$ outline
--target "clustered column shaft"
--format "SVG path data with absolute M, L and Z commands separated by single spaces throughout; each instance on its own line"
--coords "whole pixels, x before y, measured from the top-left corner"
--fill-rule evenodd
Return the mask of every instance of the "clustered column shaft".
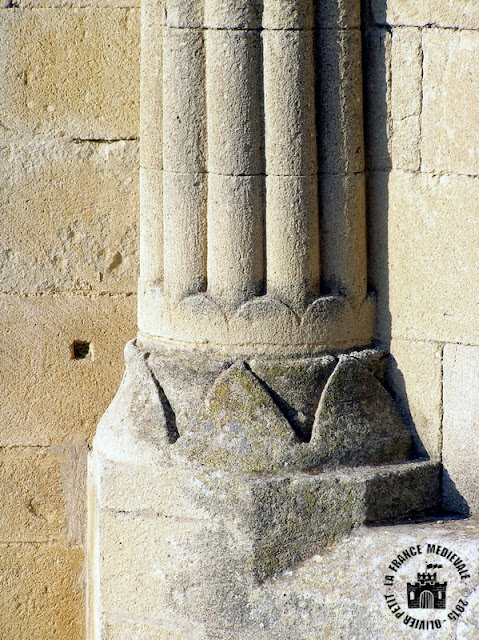
M 357 48 L 359 29 L 331 23 L 322 6 L 308 0 L 210 0 L 194 1 L 166 0 L 162 3 L 144 0 L 142 36 L 142 180 L 141 285 L 145 291 L 155 287 L 169 316 L 162 326 L 185 323 L 178 309 L 181 302 L 202 294 L 228 318 L 247 302 L 262 299 L 285 306 L 299 319 L 321 295 L 339 296 L 357 306 L 366 298 L 365 204 L 362 123 L 361 52 Z M 148 327 L 148 333 L 161 336 L 161 330 Z

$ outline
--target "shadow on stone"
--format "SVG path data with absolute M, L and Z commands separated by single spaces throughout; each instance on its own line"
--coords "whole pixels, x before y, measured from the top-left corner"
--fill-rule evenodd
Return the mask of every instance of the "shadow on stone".
M 446 511 L 456 513 L 466 517 L 471 516 L 469 505 L 465 498 L 458 491 L 454 482 L 447 471 L 443 466 L 442 473 L 442 508 Z

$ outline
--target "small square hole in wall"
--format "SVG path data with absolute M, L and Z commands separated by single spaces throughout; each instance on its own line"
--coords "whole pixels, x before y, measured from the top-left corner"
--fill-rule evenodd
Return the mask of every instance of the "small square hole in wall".
M 72 356 L 74 360 L 83 360 L 92 358 L 92 345 L 90 342 L 82 341 L 74 341 L 72 345 Z

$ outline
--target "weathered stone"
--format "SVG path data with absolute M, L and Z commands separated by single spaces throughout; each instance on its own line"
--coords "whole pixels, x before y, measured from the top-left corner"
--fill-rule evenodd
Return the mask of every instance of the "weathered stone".
M 196 28 L 202 26 L 203 16 L 203 3 L 196 0 L 163 0 L 163 7 L 164 15 L 163 20 L 166 26 L 170 27 L 185 28 Z
M 266 387 L 277 405 L 298 434 L 302 440 L 310 440 L 314 416 L 320 397 L 326 383 L 336 364 L 336 359 L 332 356 L 325 356 L 321 358 L 307 359 L 283 359 L 274 361 L 267 359 L 254 359 L 249 362 L 252 372 L 257 375 Z
M 262 73 L 260 63 L 261 42 L 259 31 L 211 29 L 205 32 L 205 42 L 207 62 L 206 86 L 208 110 L 208 171 L 213 174 L 250 176 L 263 173 L 262 161 L 264 153 L 262 149 L 262 121 L 259 82 Z
M 335 27 L 348 28 L 359 28 L 361 23 L 360 13 L 361 7 L 359 0 L 322 0 L 319 2 L 314 3 L 317 19 L 317 26 L 327 28 Z
M 65 489 L 62 484 L 61 460 L 59 455 L 47 449 L 33 448 L 16 448 L 3 448 L 0 453 L 0 480 L 2 487 L 0 510 L 2 514 L 0 522 L 0 543 L 10 542 L 23 543 L 33 542 L 66 541 L 66 528 Z
M 345 465 L 374 464 L 407 460 L 410 450 L 411 438 L 402 422 L 394 402 L 382 385 L 358 359 L 343 355 L 327 383 L 320 400 L 314 421 L 310 445 L 319 461 L 329 464 Z
M 479 51 L 479 35 L 477 31 L 461 31 L 437 29 L 428 29 L 423 35 L 424 65 L 422 125 L 422 170 L 430 172 L 448 172 L 475 175 L 479 173 L 479 107 L 474 97 L 479 89 L 479 83 L 473 62 Z
M 238 362 L 233 365 L 219 377 L 206 397 L 204 407 L 175 446 L 175 453 L 201 462 L 209 467 L 239 471 L 276 471 L 288 463 L 288 450 L 296 441 L 294 430 L 259 381 L 246 367 L 244 363 Z
M 367 294 L 367 271 L 366 222 L 361 213 L 365 208 L 365 178 L 362 173 L 351 175 L 340 175 L 322 174 L 319 179 L 320 209 L 322 213 L 320 238 L 321 242 L 322 271 L 322 289 L 333 295 L 342 295 L 359 304 Z
M 314 176 L 317 172 L 316 134 L 314 95 L 314 46 L 312 33 L 294 30 L 272 30 L 263 32 L 264 100 L 265 158 L 266 175 L 271 176 Z M 284 85 L 291 82 L 291 91 L 284 92 Z
M 479 9 L 475 0 L 463 0 L 459 3 L 455 0 L 442 0 L 440 4 L 430 0 L 413 3 L 408 0 L 372 0 L 373 15 L 375 22 L 401 26 L 407 25 L 418 26 L 439 26 L 458 29 L 476 29 L 479 22 Z
M 255 29 L 259 28 L 261 24 L 262 0 L 237 0 L 233 3 L 228 0 L 204 0 L 204 24 L 207 28 L 224 30 Z
M 4 400 L 1 404 L 0 417 L 2 428 L 1 445 L 6 446 L 43 446 L 91 441 L 98 421 L 108 404 L 121 380 L 123 368 L 123 344 L 135 334 L 135 297 L 110 296 L 56 295 L 28 296 L 1 294 L 0 299 L 3 322 L 0 329 L 1 341 L 1 360 L 0 379 Z M 90 355 L 83 359 L 74 359 L 73 348 L 75 341 L 90 343 Z
M 169 446 L 178 439 L 174 414 L 163 391 L 154 378 L 146 362 L 146 354 L 138 350 L 131 341 L 125 348 L 126 373 L 115 397 L 99 423 L 95 439 L 95 446 L 99 452 L 108 451 L 110 458 L 117 462 L 132 461 L 136 458 L 144 460 L 150 457 L 153 464 L 168 458 Z
M 435 507 L 439 496 L 439 466 L 428 463 L 384 467 L 379 470 L 365 467 L 350 473 L 336 472 L 321 474 L 283 474 L 259 477 L 197 472 L 193 467 L 187 467 L 170 477 L 175 489 L 175 501 L 165 487 L 165 479 L 156 478 L 146 466 L 143 470 L 152 483 L 151 497 L 156 496 L 153 510 L 142 510 L 144 492 L 131 491 L 128 505 L 113 491 L 108 494 L 112 500 L 100 507 L 102 539 L 101 572 L 106 578 L 101 594 L 106 621 L 118 615 L 132 622 L 140 616 L 148 616 L 148 624 L 162 632 L 167 624 L 175 633 L 184 633 L 185 638 L 210 638 L 254 637 L 262 628 L 249 612 L 259 593 L 257 586 L 261 582 L 261 592 L 269 591 L 276 582 L 272 576 L 298 575 L 297 563 L 309 564 L 318 547 L 342 537 L 359 524 L 379 517 L 393 517 Z M 271 637 L 283 638 L 284 630 L 279 626 Z M 115 503 L 122 506 L 121 510 L 114 510 Z
M 274 29 L 278 30 L 295 29 L 311 29 L 314 24 L 314 11 L 313 4 L 306 0 L 263 0 L 262 21 L 262 25 L 263 29 Z
M 204 35 L 201 30 L 185 29 L 164 29 L 162 39 L 162 72 L 163 76 L 162 107 L 162 129 L 163 169 L 178 173 L 196 173 L 204 171 L 206 167 L 206 104 L 205 75 L 206 71 L 204 41 Z M 174 78 L 174 82 L 169 81 Z
M 0 71 L 2 82 L 0 109 L 3 127 L 9 131 L 30 136 L 47 133 L 76 138 L 108 141 L 136 137 L 138 133 L 139 72 L 139 11 L 135 9 L 86 9 L 78 8 L 73 11 L 54 9 L 3 12 L 0 33 L 2 48 L 13 55 L 3 57 Z
M 48 638 L 77 639 L 84 637 L 84 619 L 83 576 L 84 554 L 80 548 L 69 549 L 58 545 L 34 544 L 10 544 L 1 544 L 0 551 L 2 562 L 0 597 L 0 605 L 2 616 L 0 625 L 2 640 L 17 640 L 21 639 L 36 640 L 44 640 Z
M 420 115 L 422 98 L 422 67 L 421 30 L 416 28 L 395 29 L 392 36 L 391 69 L 392 94 L 391 107 L 391 113 L 393 120 L 402 120 L 407 117 Z
M 421 143 L 420 132 L 421 128 L 419 116 L 413 116 L 400 120 L 394 120 L 393 125 L 392 152 L 392 168 L 413 171 L 418 171 L 421 163 Z
M 387 170 L 391 168 L 392 124 L 391 117 L 391 52 L 392 34 L 386 29 L 371 27 L 365 31 L 363 36 L 365 44 L 364 49 L 364 100 L 365 116 L 366 160 L 367 168 L 371 170 Z
M 444 469 L 443 484 L 444 495 L 443 502 L 445 508 L 468 515 L 479 511 L 479 489 L 477 483 L 477 443 L 479 436 L 479 428 L 477 418 L 479 407 L 479 347 L 461 345 L 447 344 L 444 348 L 443 400 L 444 404 L 443 429 L 443 445 L 442 449 Z
M 403 420 L 412 433 L 415 451 L 422 456 L 428 456 L 434 460 L 439 460 L 441 456 L 442 436 L 442 347 L 439 343 L 393 339 L 390 344 L 391 358 L 388 358 L 387 387 L 393 391 L 393 396 L 397 404 Z
M 478 229 L 475 216 L 470 214 L 476 209 L 479 196 L 479 184 L 476 178 L 454 175 L 439 176 L 394 171 L 389 174 L 377 174 L 370 179 L 370 262 L 371 284 L 378 293 L 378 323 L 377 334 L 380 339 L 387 341 L 391 338 L 440 342 L 476 343 L 477 333 L 471 320 L 477 313 L 477 294 L 475 285 L 479 277 L 479 269 L 477 259 Z M 388 211 L 387 220 L 384 215 L 385 206 Z M 458 209 L 458 197 L 462 206 Z
M 3 291 L 23 291 L 93 290 L 107 292 L 135 292 L 138 255 L 137 231 L 138 187 L 138 143 L 134 141 L 126 142 L 53 140 L 40 135 L 29 142 L 27 138 L 11 138 L 6 140 L 0 154 L 0 167 L 4 176 L 0 198 L 2 208 L 0 262 L 0 286 Z
M 362 122 L 363 103 L 362 98 L 361 36 L 359 30 L 347 30 L 325 29 L 316 40 L 316 64 L 317 70 L 316 93 L 316 106 L 321 127 L 318 133 L 318 152 L 320 172 L 349 174 L 364 171 L 364 146 Z

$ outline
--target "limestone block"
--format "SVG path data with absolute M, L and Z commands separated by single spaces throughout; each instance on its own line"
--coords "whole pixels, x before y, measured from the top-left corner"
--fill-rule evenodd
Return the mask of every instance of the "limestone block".
M 322 270 L 321 275 L 323 291 L 333 294 L 345 295 L 353 304 L 362 302 L 367 294 L 367 273 L 365 180 L 362 174 L 348 176 L 321 174 L 319 181 L 321 220 L 321 249 Z
M 208 181 L 208 221 L 207 225 L 208 243 L 208 291 L 211 297 L 226 308 L 235 307 L 255 295 L 260 293 L 263 282 L 263 208 L 264 180 L 262 176 L 230 176 L 210 174 Z
M 140 213 L 141 219 L 139 239 L 140 251 L 140 275 L 142 282 L 152 285 L 158 285 L 163 279 L 163 172 L 145 168 L 140 168 Z
M 474 63 L 479 53 L 479 31 L 461 31 L 434 29 L 427 29 L 423 35 L 424 63 L 422 128 L 422 171 L 441 172 L 450 172 L 475 175 L 479 173 L 479 107 L 475 97 L 479 89 L 479 81 Z
M 392 34 L 386 29 L 380 29 L 374 27 L 366 30 L 363 36 L 366 45 L 363 50 L 364 54 L 364 102 L 365 136 L 368 143 L 366 147 L 366 158 L 368 170 L 388 170 L 391 166 L 392 121 L 391 116 L 391 52 Z
M 197 28 L 203 26 L 203 2 L 198 0 L 163 0 L 164 14 L 163 20 L 165 25 L 169 27 L 188 28 Z
M 370 371 L 356 358 L 349 356 L 341 356 L 335 369 L 328 381 L 320 398 L 313 425 L 310 445 L 318 461 L 340 465 L 381 464 L 409 459 L 411 445 L 411 437 L 402 422 L 394 402 L 386 390 Z
M 204 407 L 174 448 L 181 455 L 212 468 L 246 472 L 264 471 L 271 472 L 287 466 L 290 448 L 298 441 L 295 432 L 270 395 L 242 362 L 237 362 L 219 376 L 205 399 Z
M 142 96 L 140 107 L 140 137 L 142 142 L 140 148 L 140 166 L 158 171 L 163 168 L 163 152 L 162 148 L 163 128 L 163 6 L 154 0 L 146 0 L 142 3 L 141 22 L 141 41 L 140 88 Z
M 186 29 L 165 29 L 163 35 L 163 168 L 168 171 L 197 173 L 205 170 L 206 162 L 206 121 L 205 56 L 202 30 Z M 150 73 L 155 73 L 154 65 L 150 66 Z
M 443 389 L 444 397 L 443 442 L 443 461 L 444 467 L 443 488 L 444 494 L 443 503 L 446 508 L 467 514 L 479 512 L 479 483 L 477 475 L 477 452 L 479 444 L 479 429 L 477 417 L 479 410 L 479 347 L 453 344 L 446 344 L 444 348 L 444 368 Z
M 475 0 L 463 0 L 459 2 L 455 0 L 441 0 L 440 4 L 432 0 L 424 0 L 420 2 L 411 2 L 407 0 L 372 0 L 373 17 L 376 22 L 402 26 L 403 25 L 428 26 L 435 25 L 445 27 L 451 27 L 459 29 L 477 29 L 479 22 L 479 8 Z
M 313 37 L 310 31 L 264 31 L 263 36 L 265 157 L 267 175 L 300 176 L 314 175 L 317 171 L 316 128 L 315 122 Z
M 393 122 L 392 141 L 392 163 L 394 168 L 414 170 L 419 170 L 421 160 L 420 155 L 420 143 L 421 131 L 420 118 L 422 103 L 422 62 L 421 31 L 416 28 L 402 28 L 394 30 L 392 37 L 391 70 L 392 93 L 391 98 L 391 114 Z
M 122 620 L 116 622 L 113 615 L 113 621 L 105 620 L 103 629 L 104 637 L 110 640 L 125 640 L 126 637 L 129 640 L 200 640 L 200 636 L 193 630 L 187 626 L 174 626 L 167 620 L 163 621 L 162 627 L 146 623 Z
M 236 0 L 234 3 L 229 0 L 204 0 L 204 23 L 207 28 L 218 29 L 256 29 L 261 26 L 262 0 Z
M 52 140 L 39 135 L 31 140 L 14 138 L 5 141 L 0 157 L 3 178 L 0 196 L 2 210 L 0 254 L 0 286 L 3 291 L 34 291 L 80 289 L 116 292 L 135 292 L 138 256 L 137 241 L 138 177 L 138 142 L 91 142 Z
M 263 29 L 312 29 L 314 22 L 314 11 L 313 4 L 306 0 L 265 0 L 263 3 L 262 23 Z
M 0 596 L 0 607 L 2 614 L 0 625 L 1 640 L 44 640 L 57 637 L 70 640 L 80 640 L 84 635 L 83 571 L 84 557 L 83 551 L 79 548 L 69 549 L 61 546 L 40 544 L 9 544 L 0 546 L 2 565 Z
M 0 41 L 3 49 L 11 54 L 3 57 L 0 69 L 1 84 L 0 113 L 3 126 L 10 131 L 31 136 L 46 133 L 101 140 L 132 138 L 138 136 L 139 64 L 139 11 L 135 9 L 77 9 L 73 11 L 54 9 L 3 12 L 0 30 Z
M 413 116 L 400 120 L 394 120 L 393 125 L 392 150 L 392 165 L 394 169 L 399 169 L 413 171 L 418 171 L 421 164 L 421 125 L 419 116 Z
M 317 24 L 319 27 L 332 28 L 336 27 L 347 28 L 359 28 L 361 23 L 360 14 L 361 9 L 359 0 L 322 0 L 315 3 Z
M 442 349 L 440 344 L 433 342 L 427 342 L 393 339 L 390 344 L 389 348 L 392 357 L 388 358 L 387 387 L 392 390 L 403 420 L 409 427 L 412 432 L 415 448 L 419 455 L 427 455 L 434 460 L 439 460 L 441 456 L 442 404 Z
M 2 308 L 0 380 L 4 398 L 1 407 L 1 445 L 31 445 L 42 446 L 87 440 L 91 441 L 98 421 L 119 385 L 124 369 L 123 344 L 136 333 L 136 297 L 101 296 L 95 297 L 63 295 L 25 296 L 1 294 L 0 299 Z M 72 346 L 75 341 L 90 343 L 90 352 L 85 359 L 74 359 Z
M 235 600 L 241 608 L 247 593 L 247 584 L 241 574 L 247 572 L 247 566 L 241 567 L 240 560 L 242 554 L 247 554 L 244 541 L 232 530 L 227 530 L 221 520 L 200 521 L 129 514 L 114 514 L 105 512 L 100 515 L 100 529 L 102 533 L 102 558 L 101 563 L 102 587 L 101 594 L 103 607 L 107 618 L 114 612 L 120 612 L 123 618 L 136 618 L 145 616 L 158 626 L 164 626 L 166 619 L 177 624 L 189 622 L 190 629 L 202 630 L 203 621 L 218 616 L 224 626 L 230 626 Z
M 250 175 L 263 173 L 262 128 L 262 114 L 260 82 L 262 72 L 260 60 L 260 36 L 258 31 L 237 31 L 218 29 L 206 30 L 205 36 L 207 67 L 206 85 L 208 108 L 208 171 L 225 175 Z M 228 2 L 228 6 L 235 5 Z
M 404 28 L 394 30 L 392 36 L 392 65 L 391 69 L 392 77 L 392 116 L 394 120 L 401 120 L 407 117 L 420 114 L 422 97 L 422 88 L 421 84 L 422 72 L 421 30 L 416 28 Z
M 201 506 L 207 505 L 209 517 L 165 517 L 161 511 L 101 511 L 99 525 L 102 541 L 99 569 L 102 580 L 101 602 L 96 601 L 105 620 L 121 620 L 148 625 L 162 633 L 167 625 L 177 633 L 187 626 L 192 639 L 217 638 L 228 639 L 254 637 L 263 628 L 252 614 L 265 591 L 275 591 L 274 603 L 265 606 L 263 622 L 285 596 L 280 584 L 289 576 L 299 577 L 303 569 L 297 566 L 313 566 L 319 561 L 313 557 L 320 547 L 351 531 L 352 527 L 379 514 L 391 516 L 400 508 L 421 510 L 437 501 L 439 470 L 438 465 L 425 464 L 381 468 L 378 472 L 369 468 L 347 474 L 341 471 L 328 474 L 293 474 L 241 477 L 215 473 L 202 478 L 193 467 L 183 469 L 183 476 Z M 174 486 L 178 505 L 182 504 L 186 493 L 184 483 L 174 484 L 180 477 L 174 475 L 171 483 L 156 485 L 157 499 L 171 501 L 171 487 Z M 278 620 L 272 636 L 281 639 L 291 637 Z M 345 558 L 351 559 L 347 541 L 340 544 Z M 318 573 L 326 579 L 331 579 L 332 566 Z M 370 535 L 372 544 L 379 531 L 376 527 Z M 324 621 L 321 615 L 314 615 L 319 624 Z M 428 500 L 423 498 L 429 489 Z
M 296 313 L 302 313 L 311 302 L 318 297 L 320 289 L 320 262 L 317 178 L 289 176 L 266 176 L 266 261 L 267 267 L 266 282 L 268 294 L 291 307 Z
M 477 343 L 477 333 L 471 319 L 477 315 L 477 283 L 479 276 L 477 259 L 478 229 L 476 213 L 479 199 L 479 186 L 476 179 L 467 176 L 415 174 L 394 171 L 389 174 L 377 174 L 371 177 L 369 190 L 370 210 L 370 264 L 371 284 L 378 293 L 378 319 L 377 336 L 382 339 L 398 338 L 416 340 Z M 388 209 L 388 221 L 383 215 Z M 458 210 L 458 198 L 462 204 Z
M 284 574 L 281 580 L 270 581 L 251 597 L 251 629 L 241 634 L 242 640 L 265 640 L 291 638 L 313 638 L 370 640 L 374 639 L 395 640 L 408 640 L 413 636 L 426 638 L 472 640 L 477 636 L 477 616 L 479 596 L 478 553 L 478 521 L 463 522 L 453 521 L 396 526 L 358 530 L 350 538 L 306 562 L 295 571 Z M 407 582 L 417 580 L 417 573 L 424 571 L 426 563 L 443 564 L 437 575 L 448 582 L 446 610 L 449 614 L 461 597 L 469 603 L 458 620 L 450 621 L 444 611 L 421 612 L 407 607 Z M 393 587 L 388 589 L 384 584 L 384 577 L 389 570 L 388 566 L 403 550 L 413 548 L 416 553 L 419 544 L 421 552 L 403 562 L 393 576 Z M 470 579 L 463 581 L 453 563 L 432 550 L 430 544 L 458 555 L 471 571 Z M 441 623 L 439 629 L 423 631 L 411 628 L 410 618 L 426 620 L 440 619 Z M 390 608 L 385 598 L 388 594 L 395 596 L 400 609 Z M 219 634 L 211 637 L 223 639 L 227 637 Z M 401 614 L 398 620 L 392 609 Z
M 15 447 L 16 448 L 3 448 L 0 453 L 0 480 L 2 487 L 0 502 L 0 543 L 11 542 L 39 542 L 56 541 L 65 542 L 66 526 L 65 499 L 62 485 L 61 460 L 58 454 L 48 449 Z
M 165 295 L 172 300 L 178 301 L 185 296 L 204 291 L 206 287 L 207 242 L 207 176 L 203 174 L 183 174 L 164 172 L 163 188 L 164 198 L 163 214 L 164 244 L 163 256 L 164 268 L 164 287 Z M 151 255 L 154 262 L 161 262 L 161 255 L 159 251 L 155 260 L 155 254 Z
M 316 40 L 316 72 L 317 76 L 316 91 L 316 105 L 318 112 L 318 120 L 321 124 L 318 133 L 318 150 L 320 171 L 334 173 L 357 173 L 364 169 L 363 111 L 362 90 L 362 66 L 361 62 L 362 48 L 360 30 L 347 30 L 325 29 Z

